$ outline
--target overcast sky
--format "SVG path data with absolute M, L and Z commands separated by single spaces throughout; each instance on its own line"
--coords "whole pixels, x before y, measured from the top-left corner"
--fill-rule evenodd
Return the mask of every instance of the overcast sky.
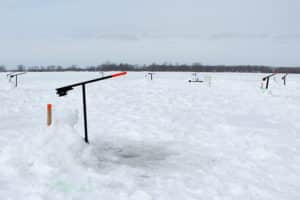
M 300 66 L 300 0 L 294 0 L 140 0 L 4 0 L 0 0 L 0 63 L 9 66 L 14 66 L 18 64 L 33 65 L 45 65 L 54 64 L 69 65 L 73 64 L 84 65 L 96 65 L 107 61 L 116 62 L 128 62 L 134 64 L 141 64 L 169 62 L 176 63 L 187 63 L 200 62 L 204 64 L 257 64 L 283 66 Z

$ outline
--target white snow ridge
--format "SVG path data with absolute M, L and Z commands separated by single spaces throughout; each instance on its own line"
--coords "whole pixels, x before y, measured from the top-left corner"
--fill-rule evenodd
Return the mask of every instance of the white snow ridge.
M 202 73 L 203 77 L 211 76 L 211 86 L 205 83 L 188 83 L 191 73 L 166 73 L 156 72 L 153 80 L 146 79 L 143 72 L 130 72 L 125 76 L 94 83 L 86 86 L 87 94 L 88 127 L 90 144 L 84 142 L 81 87 L 75 88 L 63 97 L 57 97 L 55 88 L 81 81 L 97 78 L 99 72 L 76 72 L 52 73 L 28 73 L 20 78 L 18 87 L 14 88 L 6 79 L 6 74 L 0 73 L 0 200 L 7 200 L 99 199 L 164 200 L 202 199 L 271 200 L 300 200 L 300 75 L 289 75 L 285 87 L 278 81 L 271 80 L 269 90 L 260 89 L 260 80 L 265 74 L 214 73 Z M 49 128 L 46 124 L 46 106 L 49 102 L 53 105 L 53 124 Z

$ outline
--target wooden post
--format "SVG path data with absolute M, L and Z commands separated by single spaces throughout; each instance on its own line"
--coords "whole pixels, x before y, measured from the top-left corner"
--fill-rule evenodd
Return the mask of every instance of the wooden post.
M 266 85 L 266 89 L 268 89 L 269 85 L 269 77 L 267 77 Z
M 83 103 L 83 107 L 84 123 L 84 127 L 85 135 L 84 139 L 86 143 L 89 143 L 88 136 L 87 122 L 87 118 L 86 103 L 86 93 L 85 84 L 82 84 L 82 89 Z
M 51 126 L 52 122 L 52 104 L 47 104 L 47 126 Z
M 282 77 L 283 83 L 284 81 L 284 86 L 286 86 L 286 78 L 288 74 L 287 73 Z

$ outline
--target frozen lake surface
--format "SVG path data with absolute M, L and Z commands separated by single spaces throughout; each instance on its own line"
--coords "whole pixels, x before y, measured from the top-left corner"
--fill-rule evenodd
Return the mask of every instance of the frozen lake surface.
M 207 83 L 188 83 L 192 73 L 166 73 L 156 72 L 153 81 L 146 79 L 144 72 L 130 72 L 125 76 L 87 85 L 87 103 L 90 144 L 85 144 L 83 140 L 83 129 L 81 88 L 76 88 L 63 97 L 57 97 L 55 88 L 76 82 L 100 77 L 98 72 L 75 72 L 53 73 L 29 73 L 19 78 L 19 88 L 14 88 L 13 83 L 9 83 L 5 73 L 0 73 L 0 199 L 27 200 L 78 199 L 134 199 L 139 200 L 228 199 L 295 200 L 300 199 L 300 75 L 288 75 L 287 86 L 283 86 L 280 74 L 270 80 L 270 89 L 267 91 L 260 88 L 260 80 L 265 74 L 211 73 L 200 73 L 200 77 L 212 76 L 211 88 Z M 46 107 L 49 102 L 53 105 L 53 124 L 50 128 L 46 126 Z M 105 75 L 112 74 L 105 71 Z

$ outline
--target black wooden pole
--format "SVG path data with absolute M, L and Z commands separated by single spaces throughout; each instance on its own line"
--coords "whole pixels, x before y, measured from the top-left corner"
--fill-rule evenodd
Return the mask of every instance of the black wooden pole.
M 85 135 L 84 139 L 86 143 L 89 143 L 88 138 L 88 133 L 87 122 L 87 118 L 86 103 L 86 95 L 85 84 L 83 84 L 82 87 L 83 104 L 83 108 L 84 122 L 84 127 Z
M 286 74 L 282 77 L 283 83 L 284 81 L 284 86 L 286 86 L 286 78 L 288 74 Z
M 269 83 L 269 78 L 268 76 L 266 83 L 266 89 L 268 89 Z
M 19 76 L 15 75 L 15 86 L 16 88 L 18 84 L 18 80 L 17 77 Z

